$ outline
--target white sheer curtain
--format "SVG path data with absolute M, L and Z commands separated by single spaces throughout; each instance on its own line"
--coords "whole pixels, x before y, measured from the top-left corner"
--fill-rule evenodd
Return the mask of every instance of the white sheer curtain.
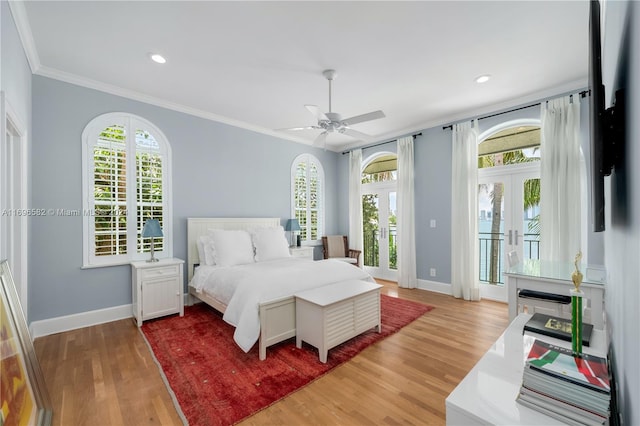
M 576 254 L 581 248 L 581 213 L 580 150 L 579 134 L 580 120 L 580 104 L 578 100 L 572 102 L 571 97 L 568 96 L 541 103 L 541 161 L 540 242 L 540 258 L 544 260 L 573 261 Z
M 417 288 L 417 275 L 415 245 L 415 211 L 414 188 L 414 159 L 413 136 L 398 138 L 397 199 L 398 218 L 397 223 L 397 254 L 398 286 L 406 288 Z
M 351 249 L 363 250 L 362 219 L 362 200 L 361 189 L 362 173 L 361 169 L 362 159 L 362 149 L 356 149 L 350 152 L 349 161 L 349 245 Z
M 477 166 L 478 159 L 477 152 L 478 134 L 476 121 L 453 125 L 452 152 L 452 266 L 451 280 L 453 296 L 467 300 L 480 300 L 478 248 L 477 219 L 477 193 L 478 189 Z

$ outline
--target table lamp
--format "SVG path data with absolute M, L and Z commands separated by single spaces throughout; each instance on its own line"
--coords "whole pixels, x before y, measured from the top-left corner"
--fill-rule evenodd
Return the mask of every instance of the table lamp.
M 285 226 L 285 230 L 291 232 L 291 247 L 295 246 L 294 245 L 293 238 L 295 231 L 299 231 L 301 230 L 300 225 L 297 219 L 293 218 L 294 219 L 288 219 Z M 298 246 L 301 244 L 297 244 Z
M 148 262 L 157 262 L 158 260 L 154 255 L 154 238 L 159 237 L 163 237 L 163 233 L 158 220 L 156 219 L 148 219 L 145 223 L 142 232 L 142 238 L 151 238 L 150 244 L 150 248 L 151 258 L 146 261 Z

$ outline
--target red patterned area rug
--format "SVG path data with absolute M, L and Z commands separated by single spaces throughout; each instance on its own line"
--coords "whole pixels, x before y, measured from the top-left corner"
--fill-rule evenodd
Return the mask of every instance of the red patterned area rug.
M 253 414 L 321 376 L 325 373 L 348 360 L 370 345 L 396 332 L 433 308 L 416 302 L 381 295 L 381 310 L 382 332 L 378 333 L 372 329 L 330 350 L 326 364 L 319 362 L 317 349 L 304 343 L 301 349 L 295 347 L 295 337 L 267 348 L 267 360 L 259 361 L 257 345 L 248 353 L 244 353 L 233 341 L 234 328 L 222 320 L 221 314 L 203 303 L 186 308 L 184 317 L 175 316 L 144 322 L 142 330 L 160 365 L 185 417 L 191 426 L 206 425 L 231 425 Z

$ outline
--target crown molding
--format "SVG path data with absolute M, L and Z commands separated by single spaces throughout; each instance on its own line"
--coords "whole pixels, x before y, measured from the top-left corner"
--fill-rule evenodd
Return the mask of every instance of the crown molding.
M 8 3 L 10 10 L 25 52 L 26 57 L 32 73 L 35 74 L 41 68 L 41 64 L 27 15 L 26 9 L 24 5 L 24 1 L 9 0 Z

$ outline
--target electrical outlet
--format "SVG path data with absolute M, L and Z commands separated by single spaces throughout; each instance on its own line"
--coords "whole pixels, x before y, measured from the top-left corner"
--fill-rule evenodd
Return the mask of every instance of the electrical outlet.
M 431 277 L 435 277 L 436 275 L 436 269 L 434 268 L 430 268 L 430 275 Z

